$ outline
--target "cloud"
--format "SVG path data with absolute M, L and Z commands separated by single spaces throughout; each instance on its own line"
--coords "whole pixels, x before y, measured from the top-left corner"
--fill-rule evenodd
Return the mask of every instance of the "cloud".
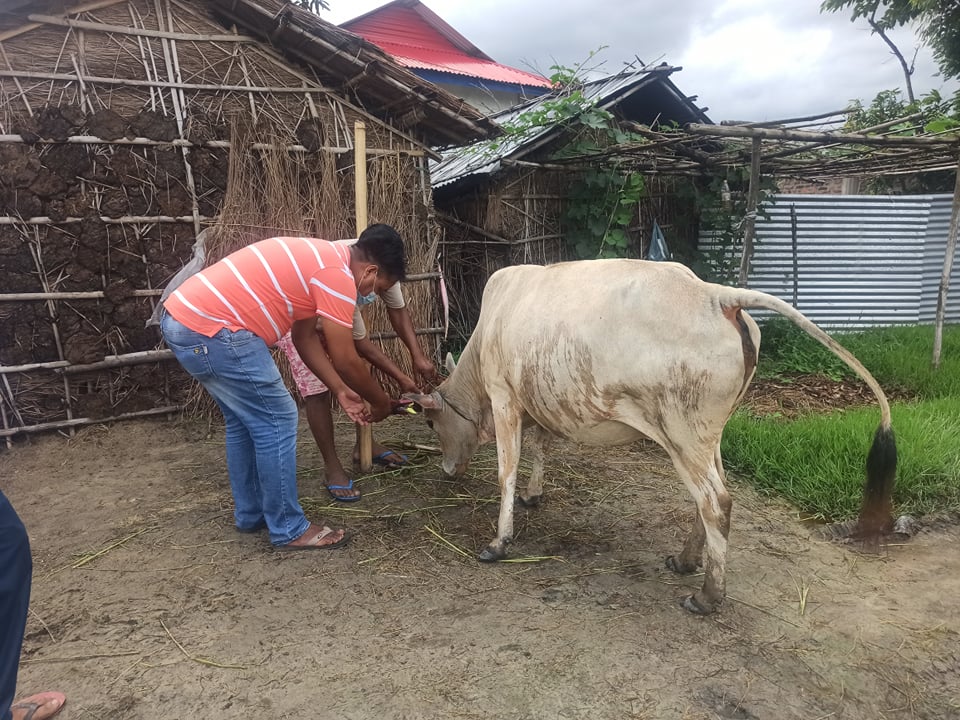
M 425 0 L 426 5 L 491 57 L 504 64 L 548 74 L 555 62 L 571 68 L 587 60 L 590 53 L 606 45 L 599 57 L 603 72 L 614 73 L 636 59 L 684 66 L 672 79 L 685 93 L 698 96 L 698 104 L 709 106 L 712 119 L 770 120 L 840 110 L 854 97 L 868 102 L 882 89 L 903 87 L 903 74 L 881 39 L 872 35 L 864 22 L 852 23 L 846 13 L 819 13 L 819 1 L 777 0 L 673 0 L 660 4 L 607 0 L 573 3 L 550 0 L 487 0 L 478 3 L 459 0 Z M 921 48 L 913 83 L 918 93 L 943 86 L 929 52 Z M 334 10 L 327 19 L 338 23 L 379 6 L 378 0 L 333 0 Z M 917 44 L 913 31 L 899 28 L 892 37 L 909 59 Z M 956 90 L 957 83 L 950 83 L 944 91 Z

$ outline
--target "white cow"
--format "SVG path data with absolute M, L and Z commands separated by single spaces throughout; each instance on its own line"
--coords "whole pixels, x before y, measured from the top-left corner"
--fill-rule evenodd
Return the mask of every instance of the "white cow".
M 785 316 L 840 357 L 867 383 L 879 402 L 882 418 L 867 460 L 867 481 L 858 534 L 876 537 L 891 524 L 891 497 L 897 461 L 888 402 L 877 382 L 854 356 L 789 304 L 764 293 L 703 282 L 683 265 L 632 260 L 593 260 L 542 266 L 513 266 L 492 274 L 485 288 L 478 324 L 451 376 L 431 395 L 407 395 L 425 409 L 427 421 L 439 433 L 443 470 L 449 475 L 462 473 L 480 444 L 496 439 L 501 499 L 497 536 L 479 555 L 484 562 L 503 559 L 513 533 L 513 512 L 522 426 L 534 427 L 534 463 L 524 502 L 536 503 L 541 493 L 545 443 L 551 435 L 590 445 L 616 445 L 647 437 L 663 446 L 695 500 L 698 513 L 681 554 L 667 558 L 667 566 L 677 573 L 691 573 L 703 562 L 706 577 L 700 590 L 683 600 L 684 607 L 697 614 L 717 610 L 725 595 L 724 577 L 731 499 L 725 488 L 720 446 L 723 429 L 754 375 L 760 342 L 759 328 L 743 308 L 764 308 Z

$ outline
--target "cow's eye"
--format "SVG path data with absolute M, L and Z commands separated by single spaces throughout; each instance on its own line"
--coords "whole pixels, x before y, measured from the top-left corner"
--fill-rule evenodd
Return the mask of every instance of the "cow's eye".
M 428 419 L 427 421 L 426 419 L 426 423 L 430 429 L 433 429 L 434 426 L 433 421 Z

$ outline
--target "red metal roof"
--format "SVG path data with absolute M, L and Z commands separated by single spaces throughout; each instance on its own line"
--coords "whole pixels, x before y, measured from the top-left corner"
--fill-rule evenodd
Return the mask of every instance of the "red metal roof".
M 545 77 L 497 63 L 471 43 L 418 0 L 396 0 L 391 3 L 345 23 L 340 26 L 375 44 L 392 56 L 400 64 L 408 67 L 449 73 L 498 82 L 550 88 L 550 81 Z

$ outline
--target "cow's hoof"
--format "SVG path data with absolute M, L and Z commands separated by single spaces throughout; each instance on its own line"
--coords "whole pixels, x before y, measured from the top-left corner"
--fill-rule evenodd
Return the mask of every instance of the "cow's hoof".
M 708 615 L 716 611 L 718 604 L 711 607 L 706 607 L 699 602 L 693 594 L 682 599 L 680 603 L 683 608 L 692 613 L 698 615 Z
M 677 574 L 684 575 L 690 574 L 696 571 L 697 565 L 688 566 L 681 563 L 677 556 L 671 555 L 665 558 L 665 565 L 668 569 Z
M 496 562 L 505 558 L 506 554 L 505 550 L 499 550 L 491 546 L 487 546 L 479 553 L 478 558 L 481 562 Z
M 523 507 L 528 508 L 536 508 L 540 506 L 542 497 L 543 496 L 539 495 L 531 496 L 526 498 L 521 495 L 518 495 L 517 498 L 519 502 Z

